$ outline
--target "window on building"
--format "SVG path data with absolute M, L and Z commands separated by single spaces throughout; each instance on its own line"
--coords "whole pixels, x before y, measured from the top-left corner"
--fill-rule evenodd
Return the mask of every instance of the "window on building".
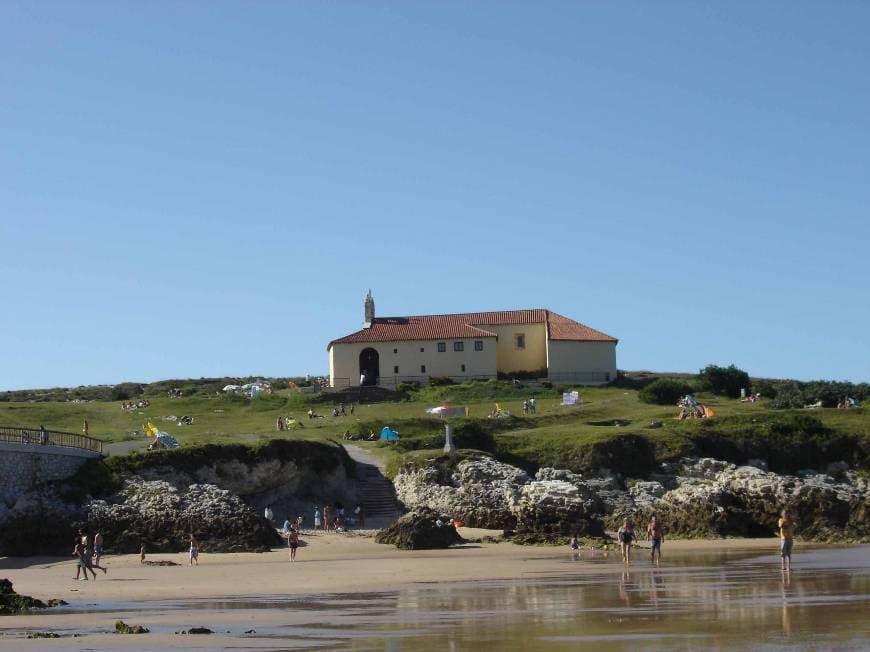
M 399 372 L 399 366 L 395 366 L 393 367 L 394 371 L 394 374 L 398 374 Z
M 464 351 L 464 342 L 460 341 L 455 341 L 453 344 L 453 350 L 456 352 L 460 352 Z
M 437 345 L 437 350 L 439 353 L 444 352 L 446 352 L 446 343 L 444 342 L 438 342 Z
M 525 335 L 521 333 L 517 333 L 519 334 L 515 334 L 515 349 L 525 349 Z
M 426 367 L 425 365 L 421 365 L 420 368 L 421 373 L 426 373 Z
M 461 366 L 461 371 L 464 372 L 466 371 L 466 366 L 467 365 L 463 364 Z
M 420 351 L 422 354 L 425 350 L 425 348 L 424 347 L 420 347 Z
M 483 351 L 484 346 L 482 345 L 484 344 L 482 340 L 476 340 L 474 343 L 474 350 L 477 351 Z
M 398 349 L 396 348 L 393 349 L 394 354 L 397 354 L 398 353 Z

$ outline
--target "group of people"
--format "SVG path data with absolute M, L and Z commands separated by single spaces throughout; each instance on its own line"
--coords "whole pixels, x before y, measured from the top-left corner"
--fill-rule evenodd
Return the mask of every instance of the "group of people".
M 753 403 L 758 402 L 763 398 L 760 392 L 755 393 L 750 393 L 748 396 L 741 398 L 741 402 L 746 402 Z
M 523 401 L 522 406 L 522 410 L 524 414 L 536 414 L 536 398 L 532 397 Z
M 861 407 L 861 401 L 852 397 L 844 397 L 838 402 L 837 409 L 843 409 L 856 408 Z
M 780 539 L 780 549 L 781 567 L 783 571 L 790 572 L 793 543 L 797 522 L 790 510 L 786 509 L 781 512 L 777 525 L 777 532 Z M 664 539 L 664 530 L 656 515 L 652 514 L 646 528 L 646 540 L 651 543 L 650 556 L 651 563 L 658 565 L 661 560 L 661 546 Z M 631 562 L 632 547 L 638 538 L 633 522 L 633 518 L 629 516 L 623 522 L 617 533 L 617 539 L 622 556 L 623 563 L 627 564 Z M 573 537 L 569 546 L 574 550 L 579 550 L 579 545 Z
M 360 527 L 364 527 L 364 515 L 362 505 L 357 505 L 351 518 L 347 518 L 343 504 L 337 501 L 334 505 L 325 504 L 322 508 L 315 507 L 314 516 L 314 529 L 317 530 L 341 532 L 345 531 L 346 526 L 350 524 Z
M 371 441 L 377 441 L 378 438 L 374 430 L 370 429 L 368 435 L 362 435 L 364 434 L 357 435 L 348 430 L 347 429 L 343 435 L 343 439 L 350 441 L 360 440 Z
M 334 417 L 345 416 L 354 414 L 354 406 L 352 403 L 349 408 L 345 407 L 344 403 L 341 403 L 333 408 L 332 416 Z
M 689 418 L 708 418 L 714 415 L 713 411 L 706 406 L 699 403 L 693 395 L 687 394 L 678 401 L 677 406 L 681 409 L 677 417 L 680 421 Z
M 634 525 L 633 518 L 629 516 L 623 522 L 617 533 L 617 539 L 622 556 L 623 563 L 628 564 L 631 562 L 631 556 L 632 546 L 637 540 L 637 535 Z M 651 550 L 650 559 L 651 563 L 658 565 L 661 560 L 661 545 L 664 539 L 664 529 L 654 513 L 648 523 L 646 529 L 646 540 L 651 542 Z
M 96 579 L 96 573 L 94 569 L 99 569 L 106 575 L 107 569 L 100 565 L 101 558 L 103 554 L 103 537 L 99 529 L 94 535 L 93 540 L 83 530 L 79 530 L 74 542 L 74 547 L 72 555 L 77 558 L 76 573 L 75 580 L 88 581 L 88 571 L 92 574 L 94 582 Z
M 122 403 L 121 408 L 124 411 L 131 411 L 137 409 L 142 409 L 146 408 L 150 406 L 150 401 L 143 399 L 138 401 L 127 401 Z

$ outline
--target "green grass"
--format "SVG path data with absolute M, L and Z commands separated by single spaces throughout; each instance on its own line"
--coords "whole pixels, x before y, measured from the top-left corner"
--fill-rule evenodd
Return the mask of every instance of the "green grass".
M 386 455 L 393 470 L 401 463 L 438 452 L 443 442 L 443 422 L 426 414 L 424 409 L 447 402 L 469 407 L 469 417 L 453 420 L 458 447 L 487 451 L 530 470 L 546 465 L 584 471 L 603 466 L 637 477 L 654 470 L 662 461 L 692 452 L 739 460 L 756 456 L 771 460 L 773 469 L 790 470 L 841 458 L 863 468 L 870 468 L 870 415 L 864 410 L 817 410 L 775 411 L 760 403 L 753 404 L 702 394 L 698 397 L 716 411 L 716 418 L 706 421 L 677 421 L 675 407 L 650 405 L 639 401 L 636 390 L 617 387 L 579 388 L 583 404 L 574 408 L 560 406 L 561 388 L 523 388 L 505 382 L 487 381 L 454 386 L 422 388 L 404 402 L 354 405 L 354 416 L 332 417 L 330 404 L 311 400 L 313 395 L 287 390 L 253 400 L 204 392 L 177 400 L 153 395 L 149 408 L 127 412 L 120 410 L 121 401 L 63 402 L 0 402 L 0 425 L 17 425 L 80 432 L 84 418 L 89 422 L 91 435 L 112 443 L 134 440 L 144 443 L 143 425 L 147 420 L 178 438 L 184 448 L 217 443 L 255 443 L 275 438 L 341 442 L 344 431 L 363 433 L 388 425 L 399 431 L 402 439 L 396 444 L 357 443 Z M 294 416 L 305 426 L 297 431 L 277 433 L 274 426 L 277 416 Z M 522 415 L 521 402 L 529 396 L 537 397 L 537 415 Z M 161 418 L 167 415 L 194 417 L 194 425 L 180 427 Z M 496 402 L 513 415 L 504 419 L 487 419 Z M 309 420 L 305 415 L 310 406 L 325 417 Z M 663 422 L 660 428 L 650 427 L 653 421 Z M 616 419 L 625 425 L 610 425 Z

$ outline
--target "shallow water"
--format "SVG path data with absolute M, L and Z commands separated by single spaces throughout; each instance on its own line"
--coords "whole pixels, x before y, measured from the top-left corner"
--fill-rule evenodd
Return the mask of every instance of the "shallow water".
M 791 574 L 781 573 L 777 556 L 742 552 L 673 556 L 657 569 L 641 558 L 626 570 L 611 558 L 567 555 L 559 576 L 503 581 L 420 584 L 392 592 L 360 594 L 198 600 L 126 604 L 74 604 L 34 618 L 33 630 L 72 633 L 52 623 L 78 613 L 82 620 L 112 622 L 119 618 L 149 626 L 154 634 L 134 638 L 105 635 L 106 626 L 78 630 L 84 638 L 45 642 L 13 640 L 6 628 L 0 646 L 18 649 L 109 649 L 123 637 L 125 649 L 165 649 L 165 635 L 194 626 L 207 626 L 221 634 L 209 637 L 183 637 L 183 645 L 192 649 L 279 650 L 310 648 L 402 652 L 422 650 L 695 650 L 870 649 L 870 546 L 801 550 Z

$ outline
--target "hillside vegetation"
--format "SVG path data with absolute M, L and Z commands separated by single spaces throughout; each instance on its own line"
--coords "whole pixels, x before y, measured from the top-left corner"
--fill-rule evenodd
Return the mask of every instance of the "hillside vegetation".
M 839 460 L 870 470 L 870 419 L 865 409 L 772 409 L 770 399 L 748 404 L 710 390 L 697 392 L 698 399 L 716 412 L 714 419 L 677 421 L 677 407 L 644 402 L 638 391 L 655 378 L 625 379 L 607 388 L 533 387 L 501 380 L 405 390 L 405 401 L 354 405 L 354 415 L 334 417 L 328 398 L 285 388 L 254 400 L 218 391 L 228 379 L 165 382 L 152 386 L 135 384 L 138 396 L 149 397 L 149 407 L 125 412 L 105 389 L 89 395 L 107 395 L 102 399 L 74 402 L 64 390 L 50 390 L 54 400 L 19 392 L 0 401 L 0 424 L 79 432 L 86 418 L 92 435 L 105 441 L 110 455 L 144 450 L 143 424 L 149 421 L 178 438 L 184 449 L 209 444 L 253 444 L 272 439 L 331 441 L 342 443 L 345 431 L 360 436 L 390 425 L 402 438 L 394 445 L 356 441 L 389 457 L 389 469 L 432 456 L 443 446 L 443 421 L 425 414 L 426 408 L 446 403 L 468 406 L 469 416 L 453 419 L 455 443 L 460 449 L 483 451 L 532 471 L 544 465 L 584 472 L 605 468 L 638 478 L 659 469 L 661 462 L 688 454 L 707 455 L 738 462 L 755 457 L 767 460 L 773 470 L 790 472 Z M 278 416 L 295 417 L 304 427 L 290 432 L 276 432 L 275 422 Z M 561 392 L 577 388 L 583 402 L 578 406 L 560 406 Z M 537 401 L 537 414 L 523 415 L 521 401 L 534 395 Z M 189 387 L 182 398 L 167 398 L 165 387 Z M 488 419 L 496 404 L 511 416 Z M 177 426 L 180 416 L 192 416 L 193 425 Z M 687 377 L 680 380 L 698 389 L 697 378 Z M 313 409 L 324 418 L 307 419 L 307 410 Z M 79 387 L 77 395 L 90 393 Z

